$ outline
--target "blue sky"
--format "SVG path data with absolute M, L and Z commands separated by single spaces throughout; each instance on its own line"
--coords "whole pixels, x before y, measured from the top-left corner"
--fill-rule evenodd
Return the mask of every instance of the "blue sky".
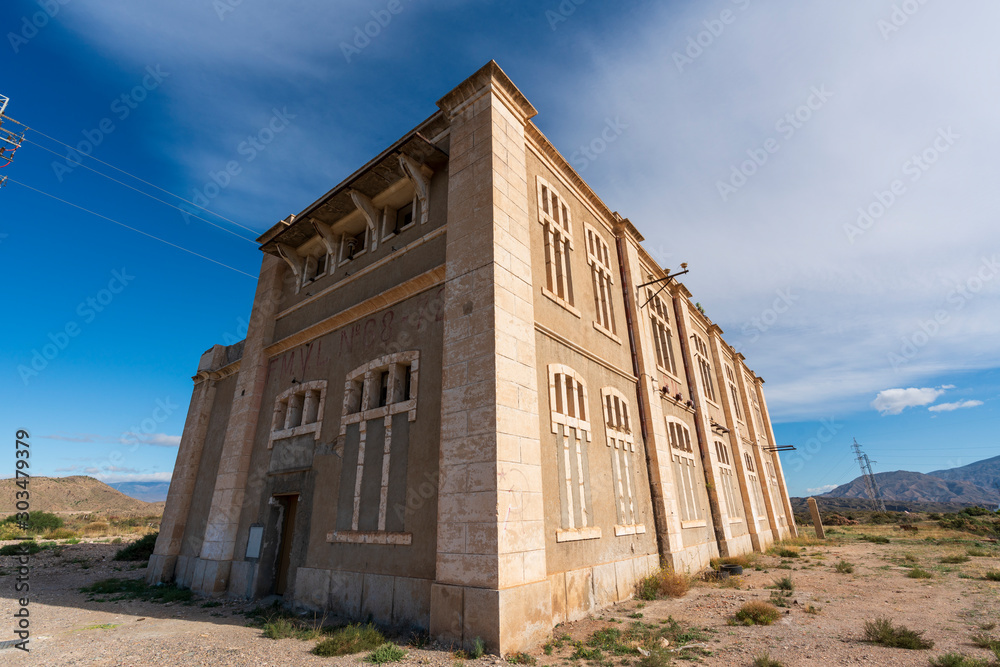
M 765 381 L 779 443 L 800 448 L 783 456 L 790 491 L 799 496 L 854 478 L 849 443 L 856 436 L 881 469 L 936 470 L 996 455 L 1000 356 L 1000 232 L 995 157 L 1000 152 L 995 37 L 1000 8 L 984 1 L 962 4 L 872 1 L 803 3 L 731 0 L 703 3 L 558 1 L 533 3 L 449 2 L 264 3 L 260 0 L 180 0 L 171 3 L 10 0 L 0 7 L 0 93 L 11 98 L 6 114 L 32 127 L 13 164 L 0 172 L 11 180 L 0 192 L 0 247 L 6 307 L 0 350 L 1 432 L 32 431 L 34 475 L 92 474 L 108 481 L 169 479 L 199 354 L 213 344 L 235 342 L 244 332 L 261 255 L 247 240 L 305 206 L 435 110 L 434 102 L 492 57 L 540 111 L 535 121 L 609 205 L 634 221 L 663 265 L 691 264 L 685 283 Z M 64 160 L 67 150 L 47 137 L 74 145 L 89 140 L 92 156 L 225 217 L 214 217 L 89 158 L 82 163 L 187 210 L 178 211 Z M 157 241 L 24 187 L 30 186 L 162 239 Z

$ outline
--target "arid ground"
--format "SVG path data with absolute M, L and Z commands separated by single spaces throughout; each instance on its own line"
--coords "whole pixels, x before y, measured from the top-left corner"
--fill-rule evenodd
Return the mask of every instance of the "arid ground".
M 1000 548 L 993 542 L 924 522 L 914 534 L 892 526 L 838 526 L 823 544 L 809 538 L 783 545 L 784 558 L 777 547 L 753 561 L 742 577 L 723 582 L 694 581 L 684 597 L 622 603 L 588 619 L 555 627 L 552 642 L 508 659 L 528 664 L 656 667 L 663 664 L 750 665 L 763 653 L 784 665 L 929 665 L 931 659 L 953 651 L 987 660 L 994 654 L 973 644 L 972 637 L 1000 639 L 1000 582 L 985 579 L 986 572 L 1000 570 Z M 163 603 L 101 595 L 80 592 L 80 588 L 108 578 L 142 579 L 145 564 L 112 560 L 120 545 L 86 542 L 43 551 L 32 557 L 30 604 L 30 654 L 13 648 L 0 649 L 0 663 L 14 665 L 132 665 L 150 667 L 209 665 L 358 665 L 366 653 L 324 658 L 310 654 L 317 639 L 267 639 L 260 625 L 250 627 L 245 613 L 257 604 L 199 599 Z M 886 648 L 863 641 L 863 623 L 881 616 L 919 632 L 935 645 L 925 650 Z M 429 646 L 417 636 L 390 636 L 409 653 L 399 664 L 446 665 L 496 664 L 502 659 L 489 654 L 475 660 L 446 648 Z M 14 557 L 0 557 L 0 641 L 14 636 Z M 732 625 L 732 616 L 745 602 L 778 600 L 780 617 L 769 626 Z M 776 579 L 791 578 L 790 596 L 773 589 Z M 916 568 L 930 574 L 929 578 L 910 578 Z M 842 560 L 854 569 L 851 573 L 835 569 Z M 646 653 L 652 639 L 660 649 Z M 889 538 L 888 544 L 865 539 Z

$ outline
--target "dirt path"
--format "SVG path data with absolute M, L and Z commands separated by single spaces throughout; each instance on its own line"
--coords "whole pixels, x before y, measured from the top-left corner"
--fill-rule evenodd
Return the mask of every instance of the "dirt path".
M 940 557 L 965 554 L 974 541 L 938 543 L 925 538 L 955 536 L 938 531 L 902 536 L 897 529 L 870 527 L 841 528 L 828 545 L 803 547 L 799 558 L 760 557 L 760 571 L 749 569 L 736 589 L 718 584 L 696 584 L 684 598 L 620 604 L 593 618 L 555 628 L 554 637 L 570 636 L 559 646 L 530 652 L 539 665 L 636 665 L 638 657 L 603 654 L 589 661 L 570 660 L 575 641 L 586 642 L 597 629 L 626 627 L 637 622 L 659 627 L 669 616 L 704 635 L 709 653 L 697 658 L 704 665 L 750 665 L 754 657 L 765 651 L 785 665 L 927 665 L 929 658 L 952 650 L 984 658 L 991 654 L 970 644 L 970 636 L 988 623 L 1000 624 L 1000 584 L 982 579 L 985 570 L 1000 569 L 1000 552 L 992 545 L 989 557 L 973 557 L 961 564 L 941 564 Z M 176 665 L 358 665 L 361 656 L 321 658 L 308 653 L 316 641 L 265 639 L 260 629 L 247 627 L 243 612 L 255 605 L 229 602 L 156 603 L 131 600 L 92 602 L 78 588 L 109 577 L 140 578 L 145 570 L 111 560 L 118 547 L 101 543 L 65 546 L 58 555 L 48 550 L 32 557 L 31 592 L 31 654 L 13 649 L 0 650 L 0 663 L 14 665 L 125 665 L 166 667 Z M 936 644 L 929 652 L 882 648 L 860 641 L 863 621 L 880 615 L 925 633 Z M 769 599 L 773 580 L 790 575 L 796 588 L 775 625 L 745 627 L 726 624 L 744 602 Z M 12 557 L 0 557 L 0 641 L 12 636 L 14 611 Z M 457 658 L 445 650 L 419 650 L 408 646 L 409 654 L 401 664 L 453 666 Z M 857 541 L 860 533 L 889 535 L 889 545 Z M 912 561 L 932 574 L 932 579 L 907 578 Z M 833 567 L 842 559 L 854 564 L 853 574 L 839 574 Z M 487 656 L 469 664 L 499 664 L 497 656 Z M 811 604 L 819 613 L 805 611 Z

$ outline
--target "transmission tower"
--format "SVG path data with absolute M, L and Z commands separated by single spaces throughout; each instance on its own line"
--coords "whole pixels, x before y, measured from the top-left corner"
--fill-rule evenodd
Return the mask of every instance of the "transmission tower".
M 0 95 L 0 168 L 6 167 L 12 162 L 14 154 L 21 145 L 28 127 L 4 114 L 9 101 L 8 97 Z M 0 187 L 3 187 L 7 176 L 0 176 Z
M 882 498 L 872 469 L 871 462 L 867 454 L 862 451 L 860 446 L 855 437 L 852 447 L 856 455 L 864 480 L 867 494 L 872 503 L 873 509 L 877 511 L 885 512 L 886 510 L 884 502 Z

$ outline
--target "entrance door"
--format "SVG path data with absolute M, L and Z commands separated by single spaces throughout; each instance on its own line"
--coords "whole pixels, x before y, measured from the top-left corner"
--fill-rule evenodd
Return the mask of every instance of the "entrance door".
M 298 499 L 299 495 L 290 495 L 277 498 L 283 510 L 283 521 L 279 549 L 278 568 L 275 587 L 275 594 L 284 595 L 286 589 L 294 531 Z

